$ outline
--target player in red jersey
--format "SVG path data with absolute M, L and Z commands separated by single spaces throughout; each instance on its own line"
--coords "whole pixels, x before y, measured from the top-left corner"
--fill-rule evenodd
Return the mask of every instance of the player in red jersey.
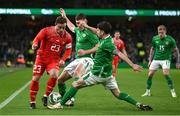
M 121 52 L 127 56 L 127 52 L 126 52 L 124 43 L 121 39 L 120 36 L 120 32 L 119 31 L 115 31 L 113 41 L 114 39 L 114 43 L 116 46 L 117 50 L 121 51 Z M 119 57 L 118 56 L 114 56 L 112 64 L 113 70 L 113 76 L 116 77 L 117 73 L 118 64 L 119 60 Z
M 37 93 L 39 89 L 39 82 L 40 78 L 43 74 L 45 70 L 50 76 L 50 77 L 47 83 L 46 90 L 46 91 L 42 99 L 44 107 L 45 106 L 47 106 L 47 97 L 52 91 L 56 83 L 57 78 L 59 73 L 60 67 L 60 66 L 64 65 L 64 64 L 66 60 L 70 55 L 72 50 L 72 38 L 70 34 L 65 30 L 67 22 L 66 19 L 60 16 L 56 18 L 55 25 L 56 26 L 52 26 L 41 29 L 42 30 L 38 33 L 33 42 L 32 49 L 34 50 L 38 48 L 38 43 L 41 42 L 40 47 L 37 51 L 37 53 L 35 63 L 33 70 L 33 75 L 30 87 L 30 107 L 31 109 L 35 109 L 36 107 L 36 101 L 35 101 Z M 60 55 L 62 51 L 64 48 L 66 49 L 62 57 L 60 59 Z

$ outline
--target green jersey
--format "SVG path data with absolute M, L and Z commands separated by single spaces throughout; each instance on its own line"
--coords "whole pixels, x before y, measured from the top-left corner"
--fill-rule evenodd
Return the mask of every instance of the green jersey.
M 153 47 L 155 51 L 153 59 L 156 60 L 171 60 L 172 54 L 172 49 L 176 47 L 176 43 L 174 39 L 170 36 L 168 35 L 161 39 L 160 39 L 159 35 L 157 35 L 153 37 L 152 42 L 152 47 Z
M 92 54 L 88 54 L 81 56 L 80 57 L 77 53 L 79 49 L 88 50 L 93 48 L 99 41 L 98 37 L 91 31 L 87 29 L 81 30 L 80 29 L 76 27 L 74 30 L 74 31 L 76 34 L 76 58 L 85 57 L 91 57 L 92 59 Z
M 106 78 L 112 75 L 112 64 L 113 56 L 113 52 L 116 48 L 113 42 L 113 40 L 111 36 L 106 37 L 105 39 L 101 39 L 100 42 L 100 46 L 97 48 L 96 53 L 94 60 L 94 64 L 92 69 L 91 71 L 93 74 L 102 78 Z

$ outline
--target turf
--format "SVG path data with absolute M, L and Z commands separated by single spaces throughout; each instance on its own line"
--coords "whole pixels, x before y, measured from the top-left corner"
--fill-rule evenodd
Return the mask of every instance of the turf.
M 45 91 L 45 87 L 48 79 L 48 75 L 44 74 L 41 79 L 40 86 L 40 90 L 37 96 L 37 109 L 33 110 L 29 109 L 29 87 L 24 90 L 9 103 L 5 107 L 0 110 L 0 115 L 180 115 L 180 97 L 172 98 L 168 87 L 166 81 L 162 75 L 161 69 L 157 72 L 153 79 L 153 83 L 151 91 L 152 91 L 152 97 L 140 97 L 145 91 L 147 70 L 142 71 L 144 72 L 138 73 L 134 72 L 130 69 L 119 69 L 117 78 L 118 84 L 121 90 L 122 91 L 126 92 L 132 96 L 139 101 L 152 106 L 154 110 L 147 112 L 138 110 L 137 108 L 123 101 L 120 101 L 113 97 L 109 91 L 104 89 L 104 86 L 98 85 L 80 90 L 76 96 L 75 106 L 70 108 L 71 107 L 66 107 L 61 110 L 49 110 L 42 106 L 41 98 Z M 22 87 L 26 83 L 31 80 L 32 73 L 31 68 L 26 68 L 24 69 L 11 69 L 11 71 L 7 71 L 10 69 L 4 69 L 0 71 L 0 103 L 2 102 L 14 92 Z M 174 69 L 170 71 L 174 82 L 177 94 L 180 96 L 180 71 Z M 68 82 L 69 86 L 72 80 Z M 57 91 L 57 86 L 54 90 Z

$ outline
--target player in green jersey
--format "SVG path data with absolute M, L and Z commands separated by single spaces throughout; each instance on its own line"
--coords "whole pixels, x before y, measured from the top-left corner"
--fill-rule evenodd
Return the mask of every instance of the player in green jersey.
M 69 99 L 76 94 L 79 89 L 82 88 L 98 84 L 102 84 L 105 88 L 109 89 L 116 98 L 120 100 L 123 100 L 133 105 L 142 110 L 148 111 L 153 109 L 150 106 L 139 103 L 126 93 L 125 92 L 121 92 L 114 77 L 112 75 L 112 65 L 113 55 L 117 55 L 118 56 L 125 61 L 132 67 L 134 71 L 141 71 L 142 69 L 142 67 L 136 64 L 132 63 L 132 61 L 128 59 L 129 58 L 116 49 L 115 45 L 114 45 L 112 37 L 110 35 L 111 29 L 111 25 L 109 22 L 103 21 L 104 22 L 100 22 L 97 26 L 97 35 L 101 38 L 100 43 L 100 45 L 96 51 L 96 54 L 94 60 L 94 64 L 92 70 L 83 76 L 83 78 L 81 78 L 78 80 L 73 82 L 72 86 L 69 90 L 64 96 L 60 102 L 54 105 L 49 105 L 48 108 L 51 109 L 56 109 L 63 108 L 63 106 L 66 102 Z
M 80 77 L 91 69 L 93 64 L 92 55 L 96 50 L 99 44 L 99 39 L 96 34 L 95 34 L 90 30 L 85 28 L 81 23 L 82 21 L 87 23 L 87 20 L 85 15 L 81 13 L 76 15 L 75 19 L 77 27 L 68 19 L 64 10 L 60 8 L 60 12 L 63 17 L 66 18 L 67 22 L 67 25 L 70 30 L 76 34 L 76 49 L 75 47 L 76 53 L 76 59 L 72 62 L 66 66 L 61 74 L 58 79 L 58 85 L 59 93 L 63 96 L 66 92 L 66 87 L 65 82 L 71 78 L 73 77 L 75 79 L 80 78 Z M 66 104 L 66 105 L 70 106 L 74 105 L 74 99 L 70 99 Z
M 157 35 L 152 38 L 152 46 L 150 51 L 149 62 L 148 67 L 149 65 L 149 70 L 147 82 L 147 86 L 146 91 L 142 96 L 151 96 L 150 90 L 152 83 L 152 78 L 156 71 L 159 67 L 160 66 L 161 66 L 163 70 L 163 74 L 165 78 L 166 79 L 171 92 L 172 97 L 177 97 L 173 84 L 172 80 L 169 75 L 170 68 L 170 64 L 172 55 L 172 51 L 174 51 L 176 55 L 176 68 L 180 68 L 180 57 L 178 48 L 177 48 L 175 40 L 170 36 L 165 34 L 167 31 L 165 26 L 163 25 L 159 25 L 157 29 L 158 29 L 158 35 Z

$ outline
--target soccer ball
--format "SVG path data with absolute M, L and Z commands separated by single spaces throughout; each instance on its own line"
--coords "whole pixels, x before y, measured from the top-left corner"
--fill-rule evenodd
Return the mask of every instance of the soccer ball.
M 49 103 L 53 105 L 59 102 L 60 102 L 61 98 L 61 95 L 57 92 L 51 92 L 48 98 Z

